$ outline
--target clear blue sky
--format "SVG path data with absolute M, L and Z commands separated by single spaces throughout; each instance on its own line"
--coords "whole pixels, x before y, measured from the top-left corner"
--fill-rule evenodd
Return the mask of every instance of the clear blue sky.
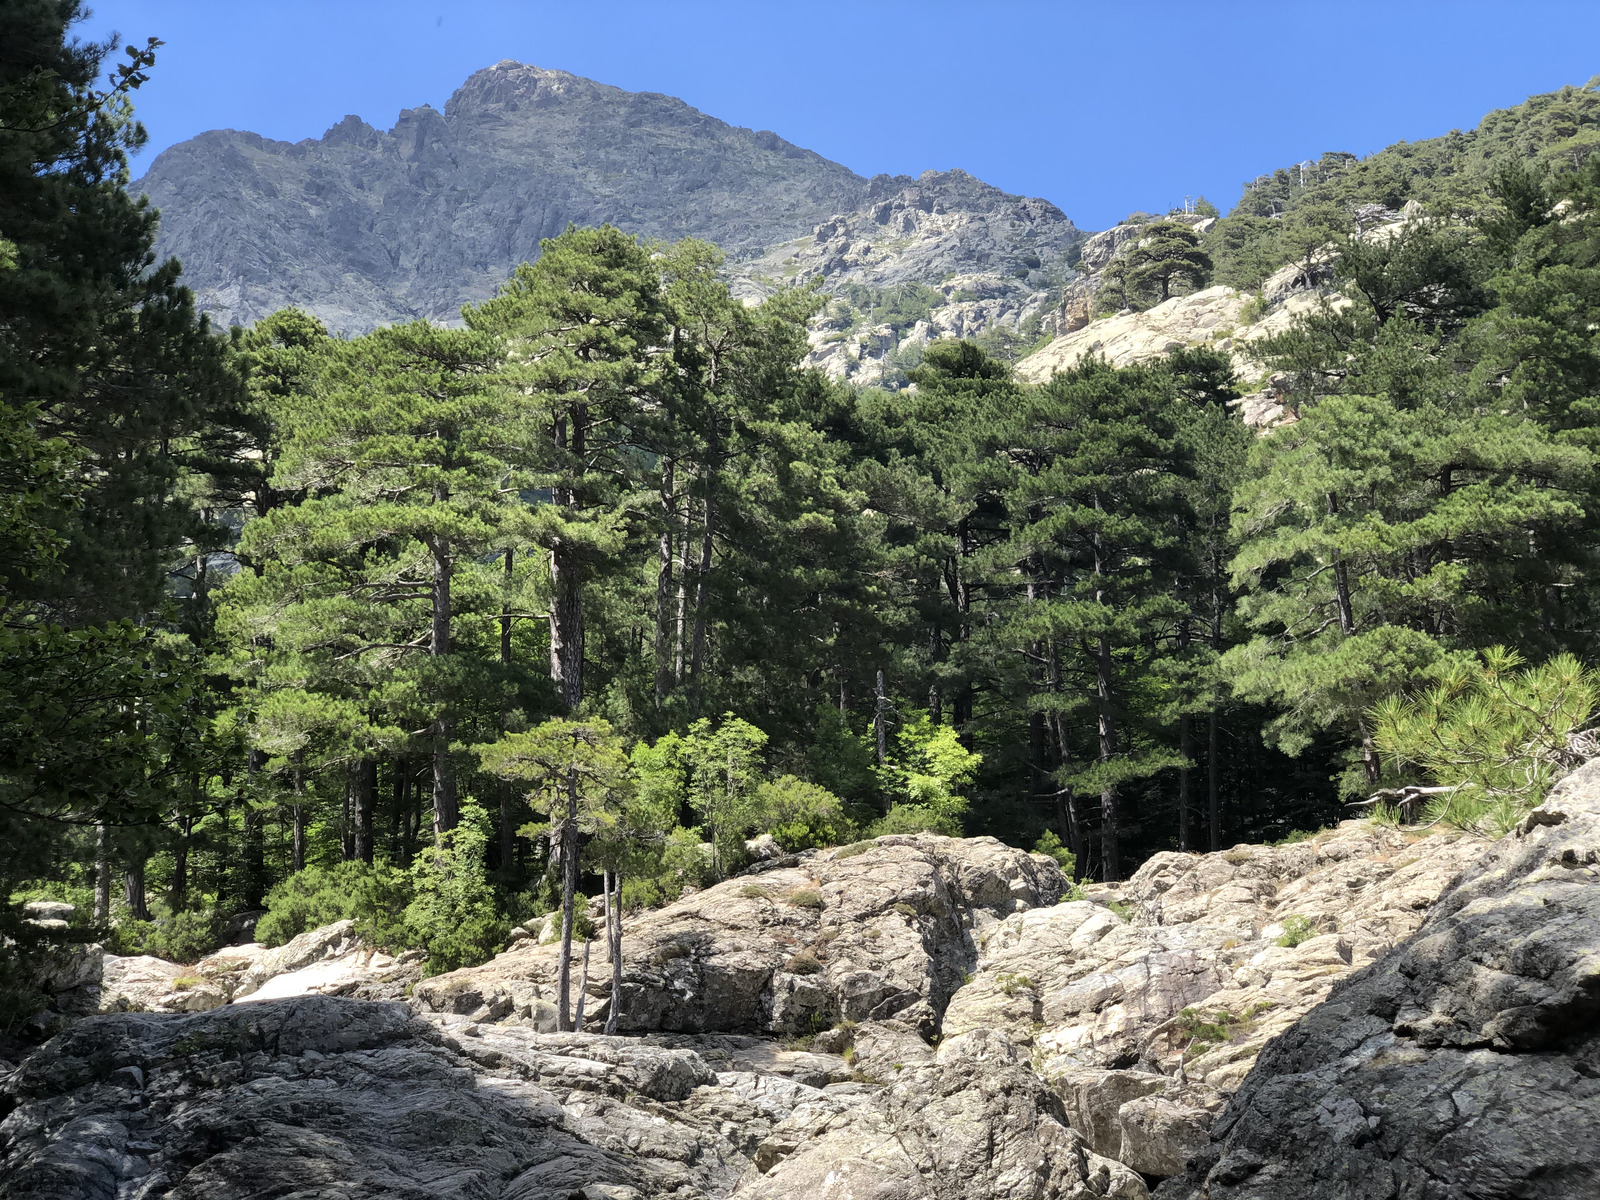
M 1226 210 L 1248 177 L 1332 149 L 1366 154 L 1399 139 L 1415 140 L 1474 125 L 1485 111 L 1600 74 L 1600 2 L 1349 2 L 1206 3 L 834 2 L 649 3 L 446 0 L 270 0 L 260 3 L 177 0 L 100 0 L 85 32 L 166 40 L 152 80 L 136 97 L 155 150 L 209 128 L 233 127 L 287 140 L 319 135 L 348 112 L 388 129 L 400 109 L 428 102 L 439 108 L 469 73 L 506 57 L 572 72 L 626 88 L 668 93 L 730 123 L 771 130 L 868 175 L 960 167 L 1008 191 L 1046 197 L 1086 228 L 1103 228 L 1133 209 L 1161 209 L 1203 193 Z

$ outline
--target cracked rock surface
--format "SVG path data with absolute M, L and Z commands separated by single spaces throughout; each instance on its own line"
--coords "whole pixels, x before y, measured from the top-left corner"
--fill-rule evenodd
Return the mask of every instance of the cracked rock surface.
M 1242 846 L 1212 854 L 1158 853 L 1122 885 L 1089 888 L 1092 898 L 1016 913 L 982 935 L 979 965 L 971 982 L 956 993 L 945 1013 L 943 1032 L 995 1029 L 1030 1051 L 1036 1069 L 1053 1085 L 1091 1148 L 1153 1177 L 1172 1176 L 1206 1144 L 1215 1117 L 1251 1069 L 1264 1046 L 1324 1000 L 1337 981 L 1383 955 L 1415 930 L 1456 875 L 1484 854 L 1483 841 L 1447 833 L 1421 837 L 1352 820 L 1301 842 L 1279 846 Z
M 1213 1130 L 1213 1143 L 1160 1196 L 1214 1200 L 1389 1196 L 1426 1200 L 1600 1196 L 1600 760 L 1593 760 L 1563 780 L 1515 834 L 1500 841 L 1439 900 L 1420 929 L 1392 953 L 1336 984 L 1327 999 L 1266 1048 Z
M 494 1025 L 418 1019 L 402 1004 L 307 996 L 230 1006 L 191 1015 L 124 1013 L 90 1017 L 31 1055 L 6 1083 L 0 1127 L 0 1196 L 8 1200 L 213 1200 L 265 1196 L 490 1200 L 634 1200 L 649 1197 L 707 1200 L 728 1196 L 891 1196 L 987 1200 L 1002 1196 L 1070 1200 L 1147 1194 L 1134 1174 L 1089 1152 L 1063 1122 L 1059 1103 L 999 1034 L 952 1039 L 890 1083 L 828 1080 L 847 1070 L 840 1057 L 779 1051 L 754 1039 L 543 1035 L 528 1021 Z M 884 1187 L 872 1193 L 833 1186 L 828 1177 L 855 1178 L 868 1169 Z
M 836 851 L 776 860 L 768 869 L 729 880 L 628 921 L 623 932 L 623 1003 L 619 1027 L 624 1032 L 807 1033 L 846 1020 L 900 1019 L 933 1034 L 948 1001 L 978 964 L 977 940 L 986 930 L 1013 913 L 1056 903 L 1067 885 L 1053 861 L 986 838 L 959 839 L 924 834 L 886 837 Z M 414 989 L 415 1002 L 433 1013 L 533 1015 L 553 997 L 559 948 L 529 939 L 484 964 L 427 979 Z M 609 1003 L 609 980 L 591 976 L 588 1013 L 600 1019 Z

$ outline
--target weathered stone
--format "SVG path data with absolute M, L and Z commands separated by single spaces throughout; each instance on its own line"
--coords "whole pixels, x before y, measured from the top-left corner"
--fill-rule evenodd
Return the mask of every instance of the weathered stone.
M 1516 834 L 1498 842 L 1437 900 L 1423 925 L 1393 951 L 1337 983 L 1322 1002 L 1266 1047 L 1215 1127 L 1213 1144 L 1161 1196 L 1237 1200 L 1308 1200 L 1352 1196 L 1473 1197 L 1477 1200 L 1600 1195 L 1600 760 L 1594 759 L 1561 782 Z
M 629 921 L 624 931 L 622 1031 L 810 1033 L 843 1020 L 899 1019 L 932 1033 L 947 1001 L 978 962 L 974 934 L 1013 912 L 1055 902 L 1066 885 L 1054 863 L 987 838 L 957 839 L 927 834 L 881 838 L 859 853 L 808 853 L 787 866 L 777 862 L 757 875 L 727 881 Z M 503 994 L 515 1011 L 553 997 L 559 949 L 526 939 L 482 966 L 440 975 L 417 984 L 414 999 L 429 1011 L 468 1014 Z M 610 988 L 608 971 L 591 973 L 589 1012 L 597 1022 L 607 1014 Z
M 1187 1160 L 1209 1145 L 1209 1130 L 1224 1101 L 1214 1090 L 1148 1071 L 1083 1069 L 1079 1068 L 1047 1073 L 1047 1079 L 1063 1102 L 1071 1127 L 1083 1135 L 1090 1150 L 1123 1163 L 1143 1175 L 1163 1178 L 1181 1173 Z
M 585 1188 L 625 1189 L 595 1195 L 725 1195 L 749 1166 L 730 1142 L 697 1117 L 695 1097 L 717 1083 L 709 1068 L 694 1053 L 615 1039 L 541 1036 L 515 1026 L 486 1027 L 477 1038 L 455 1038 L 437 1031 L 399 1005 L 309 997 L 228 1007 L 188 1018 L 132 1013 L 90 1018 L 34 1053 L 6 1083 L 8 1116 L 0 1143 L 0 1197 L 17 1200 L 57 1197 L 111 1198 L 124 1193 L 194 1200 L 327 1191 L 343 1197 L 503 1197 L 507 1200 L 564 1200 Z
M 149 1011 L 156 1009 L 159 1000 L 174 990 L 173 981 L 185 973 L 186 968 L 149 955 L 123 957 L 106 954 L 102 959 L 100 1012 Z
M 58 922 L 64 927 L 71 919 L 77 910 L 76 906 L 63 901 L 35 900 L 23 905 L 24 919 L 34 922 Z
M 839 1114 L 803 1113 L 771 1136 L 782 1145 L 767 1144 L 757 1155 L 757 1167 L 774 1162 L 761 1177 L 745 1180 L 733 1194 L 739 1200 L 850 1200 L 866 1196 L 914 1200 L 1032 1200 L 1036 1197 L 1082 1200 L 1092 1197 L 1143 1198 L 1148 1191 L 1133 1170 L 1094 1154 L 1064 1120 L 1058 1099 L 1025 1065 L 1017 1049 L 1001 1035 L 983 1030 L 946 1039 L 927 1063 L 902 1070 L 881 1095 L 862 1106 Z M 793 1137 L 795 1123 L 803 1123 L 807 1139 Z

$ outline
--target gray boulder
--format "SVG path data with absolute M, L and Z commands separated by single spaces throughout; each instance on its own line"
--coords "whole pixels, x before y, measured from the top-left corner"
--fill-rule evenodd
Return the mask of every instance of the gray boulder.
M 707 1064 L 691 1051 L 601 1037 L 544 1039 L 530 1029 L 511 1027 L 452 1036 L 415 1017 L 402 1005 L 319 996 L 226 1007 L 196 1015 L 121 1014 L 84 1020 L 28 1058 L 8 1081 L 2 1107 L 12 1111 L 0 1127 L 0 1196 L 8 1200 L 104 1200 L 133 1195 L 212 1200 L 264 1195 L 564 1200 L 589 1188 L 595 1196 L 726 1195 L 749 1166 L 694 1097 L 722 1091 Z M 752 1107 L 728 1093 L 740 1121 Z M 784 1116 L 789 1108 L 769 1098 L 770 1115 Z
M 1337 984 L 1325 1001 L 1267 1046 L 1214 1128 L 1212 1145 L 1159 1193 L 1164 1199 L 1257 1200 L 1400 1196 L 1425 1200 L 1600 1196 L 1600 761 L 1595 759 L 1562 781 L 1516 833 L 1500 842 L 1441 897 L 1420 929 L 1394 951 Z
M 850 1200 L 867 1197 L 901 1200 L 1082 1200 L 1105 1197 L 1140 1200 L 1149 1193 L 1134 1171 L 1091 1152 L 1082 1136 L 1068 1126 L 1059 1101 L 1004 1035 L 976 1030 L 947 1040 L 921 1065 L 900 1064 L 882 1093 L 868 1104 L 838 1115 L 796 1114 L 808 1124 L 804 1141 L 791 1135 L 794 1119 L 757 1152 L 758 1178 L 748 1178 L 734 1193 L 735 1200 Z
M 778 861 L 754 875 L 735 878 L 628 921 L 624 929 L 622 1031 L 807 1034 L 845 1020 L 901 1019 L 925 1034 L 936 1031 L 946 1004 L 978 964 L 977 938 L 1010 914 L 1056 903 L 1067 884 L 1052 860 L 1008 847 L 992 838 L 957 839 L 925 834 L 887 837 L 844 850 Z M 481 966 L 440 975 L 417 984 L 413 999 L 425 1011 L 463 1015 L 526 1015 L 553 998 L 559 948 L 528 938 Z M 591 971 L 588 1015 L 598 1022 L 608 1013 L 610 968 Z

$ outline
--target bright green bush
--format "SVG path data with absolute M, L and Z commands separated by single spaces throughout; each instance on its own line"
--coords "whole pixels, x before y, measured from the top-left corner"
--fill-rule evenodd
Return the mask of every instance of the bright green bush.
M 310 866 L 278 883 L 266 896 L 267 912 L 256 926 L 256 939 L 270 946 L 281 945 L 304 932 L 345 919 L 355 919 L 362 934 L 391 951 L 413 944 L 401 915 L 412 898 L 412 884 L 406 873 L 383 865 L 371 865 L 357 861 L 327 867 Z
M 886 815 L 870 825 L 866 831 L 869 837 L 875 838 L 892 834 L 909 834 L 932 832 L 959 838 L 963 833 L 958 814 L 950 811 L 941 811 L 930 805 L 908 804 L 896 804 Z
M 1318 931 L 1313 922 L 1301 915 L 1290 915 L 1283 923 L 1283 932 L 1275 941 L 1279 947 L 1292 948 L 1316 936 Z
M 178 963 L 193 963 L 219 949 L 221 922 L 214 912 L 188 910 L 149 921 L 126 918 L 116 924 L 106 938 L 105 945 L 109 952 L 120 955 L 149 955 Z
M 755 801 L 756 827 L 760 832 L 769 833 L 787 852 L 842 843 L 855 835 L 855 825 L 846 814 L 839 797 L 822 787 L 789 774 L 757 786 Z
M 1062 844 L 1058 835 L 1052 830 L 1046 830 L 1035 843 L 1033 851 L 1047 856 L 1055 860 L 1064 875 L 1070 878 L 1074 876 L 1076 868 L 1076 856 Z
M 881 786 L 894 807 L 866 831 L 871 838 L 896 833 L 934 832 L 962 836 L 961 818 L 970 805 L 962 790 L 973 781 L 983 757 L 964 748 L 953 727 L 934 723 L 927 712 L 913 715 L 895 737 L 895 751 L 878 773 Z
M 504 943 L 509 933 L 509 923 L 497 913 L 484 865 L 487 816 L 479 806 L 463 805 L 461 824 L 419 855 L 410 876 L 413 897 L 403 916 L 411 944 L 427 948 L 427 973 L 436 974 L 487 961 Z

